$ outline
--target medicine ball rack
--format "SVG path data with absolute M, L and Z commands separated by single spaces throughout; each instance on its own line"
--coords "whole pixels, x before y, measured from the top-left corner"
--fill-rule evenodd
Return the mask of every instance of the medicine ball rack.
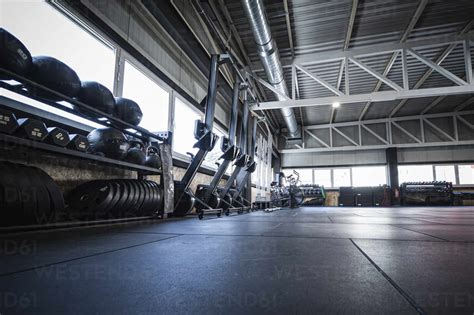
M 14 84 L 0 80 L 0 89 L 4 89 L 28 98 L 56 108 L 94 122 L 105 127 L 112 127 L 124 133 L 146 141 L 157 143 L 158 145 L 167 144 L 171 144 L 172 132 L 160 132 L 156 134 L 152 133 L 145 129 L 128 123 L 109 114 L 100 111 L 88 105 L 57 92 L 17 74 L 4 69 L 0 67 L 0 74 L 18 83 Z M 42 151 L 56 155 L 60 155 L 73 157 L 83 160 L 138 172 L 136 176 L 140 179 L 147 175 L 162 175 L 162 171 L 154 168 L 113 159 L 101 156 L 65 148 L 42 142 L 35 141 L 6 134 L 0 134 L 0 151 L 17 147 Z M 156 219 L 156 216 L 147 216 L 145 217 L 135 217 L 97 220 L 91 221 L 77 221 L 50 223 L 41 225 L 15 226 L 0 228 L 0 233 L 6 233 L 44 229 L 50 229 L 83 226 L 128 222 Z M 37 96 L 24 88 L 26 84 L 30 90 L 33 89 L 49 93 L 78 108 L 84 109 L 89 112 L 100 118 L 91 117 L 78 112 L 73 109 L 58 102 L 51 101 Z M 8 97 L 0 96 L 0 104 L 5 108 L 11 108 L 15 111 L 16 109 L 6 104 L 2 104 L 2 99 L 12 101 Z M 160 176 L 161 185 L 164 186 L 164 176 Z M 66 124 L 68 123 L 58 119 L 57 124 Z M 30 106 L 30 105 L 14 100 L 23 105 Z
M 0 80 L 0 88 L 2 88 L 45 104 L 94 122 L 103 126 L 116 128 L 125 134 L 139 138 L 146 141 L 157 141 L 161 143 L 167 143 L 170 136 L 170 132 L 163 132 L 156 134 L 152 133 L 145 129 L 128 123 L 76 100 L 59 93 L 24 77 L 4 69 L 0 68 L 0 74 L 4 74 L 15 81 L 22 82 L 18 84 L 10 84 Z M 149 167 L 130 163 L 96 155 L 81 152 L 59 147 L 53 145 L 2 134 L 0 136 L 0 142 L 14 144 L 59 154 L 68 155 L 95 161 L 139 172 L 138 177 L 149 175 L 160 175 L 162 171 Z M 30 93 L 24 89 L 24 84 L 59 97 L 68 103 L 77 107 L 93 113 L 98 117 L 104 118 L 97 118 L 82 114 L 73 109 L 59 103 L 42 98 Z

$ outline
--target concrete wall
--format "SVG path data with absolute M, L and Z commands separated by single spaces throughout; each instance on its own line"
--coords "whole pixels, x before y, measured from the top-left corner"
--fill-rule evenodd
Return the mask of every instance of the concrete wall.
M 175 42 L 162 28 L 143 6 L 137 1 L 111 0 L 103 0 L 97 1 L 81 0 L 81 2 L 97 15 L 109 26 L 135 48 L 174 82 L 198 102 L 199 102 L 205 97 L 207 90 L 207 79 L 181 50 Z M 220 95 L 218 95 L 217 107 L 215 115 L 218 120 L 227 125 L 229 118 L 227 107 Z

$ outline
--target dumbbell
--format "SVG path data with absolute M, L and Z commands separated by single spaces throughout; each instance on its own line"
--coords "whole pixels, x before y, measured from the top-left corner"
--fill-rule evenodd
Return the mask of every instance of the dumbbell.
M 69 143 L 66 148 L 72 149 L 78 151 L 84 152 L 88 151 L 89 147 L 89 142 L 86 136 L 81 135 L 77 134 L 70 134 L 69 137 Z
M 1 133 L 12 134 L 19 128 L 19 125 L 14 113 L 11 112 L 6 110 L 0 109 L 0 131 Z
M 47 129 L 49 134 L 47 136 L 45 141 L 48 143 L 62 147 L 66 147 L 69 143 L 70 142 L 69 133 L 65 130 L 61 128 L 57 127 L 51 127 Z
M 17 132 L 23 136 L 31 140 L 38 141 L 44 141 L 48 135 L 48 131 L 46 125 L 41 121 L 35 119 L 29 118 L 22 118 L 18 120 L 19 128 Z

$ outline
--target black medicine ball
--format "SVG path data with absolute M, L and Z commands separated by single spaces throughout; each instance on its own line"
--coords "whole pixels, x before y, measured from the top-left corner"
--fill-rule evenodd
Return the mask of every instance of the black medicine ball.
M 0 27 L 0 67 L 15 73 L 19 75 L 25 75 L 29 72 L 32 65 L 32 57 L 30 53 L 26 47 L 22 44 L 20 40 L 10 33 L 4 29 Z M 0 74 L 0 79 L 10 79 L 7 75 Z
M 80 102 L 84 103 L 107 114 L 114 114 L 115 106 L 115 99 L 111 91 L 100 83 L 92 81 L 83 81 L 77 98 Z M 81 108 L 74 106 L 75 110 L 82 113 L 90 116 L 97 117 L 98 115 Z
M 142 119 L 143 115 L 142 111 L 137 103 L 129 99 L 118 97 L 120 98 L 116 98 L 116 108 L 115 113 L 116 117 L 135 126 L 138 126 Z
M 81 88 L 81 82 L 75 71 L 65 64 L 57 59 L 47 56 L 37 56 L 33 58 L 33 63 L 30 74 L 31 79 L 39 84 L 72 98 L 77 96 Z M 28 89 L 36 95 L 55 101 L 61 101 L 62 99 L 58 96 L 30 87 Z

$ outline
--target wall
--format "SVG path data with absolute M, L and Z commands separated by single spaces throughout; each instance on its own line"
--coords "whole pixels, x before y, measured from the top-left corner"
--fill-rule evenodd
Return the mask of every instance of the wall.
M 193 63 L 182 51 L 175 42 L 161 27 L 146 9 L 137 1 L 109 0 L 93 1 L 81 0 L 82 5 L 83 4 L 143 55 L 175 83 L 199 103 L 205 96 L 207 91 L 207 79 L 197 68 Z M 215 115 L 218 120 L 227 125 L 229 118 L 227 107 L 222 97 L 218 94 L 218 101 Z

